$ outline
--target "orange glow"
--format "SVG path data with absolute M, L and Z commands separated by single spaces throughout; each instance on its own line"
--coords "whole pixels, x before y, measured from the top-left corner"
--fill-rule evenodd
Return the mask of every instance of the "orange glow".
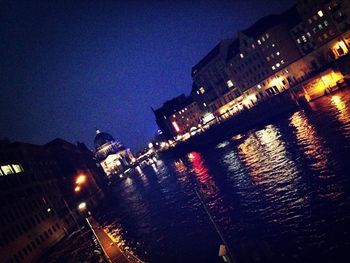
M 75 183 L 79 185 L 79 184 L 83 184 L 86 180 L 86 175 L 79 175 L 76 179 Z
M 341 79 L 343 78 L 343 76 L 340 72 L 328 71 L 327 73 L 311 81 L 307 84 L 305 88 L 310 99 L 311 100 L 324 95 L 326 91 L 332 87 L 336 86 L 336 82 Z
M 332 49 L 335 54 L 336 54 L 337 58 L 338 58 L 348 53 L 349 51 L 346 45 L 342 39 L 341 41 L 339 41 L 335 44 L 333 45 Z
M 81 189 L 81 187 L 80 186 L 76 186 L 74 190 L 75 192 L 79 192 Z

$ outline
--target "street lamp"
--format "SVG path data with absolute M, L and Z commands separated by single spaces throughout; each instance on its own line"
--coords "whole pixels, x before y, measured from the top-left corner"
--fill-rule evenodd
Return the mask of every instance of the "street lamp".
M 84 211 L 85 210 L 87 205 L 86 206 L 86 202 L 83 202 L 78 205 L 78 209 L 81 211 Z
M 80 184 L 84 183 L 86 180 L 86 175 L 79 175 L 76 179 L 75 183 L 79 185 Z
M 74 190 L 75 192 L 79 192 L 81 189 L 81 187 L 80 186 L 76 186 Z

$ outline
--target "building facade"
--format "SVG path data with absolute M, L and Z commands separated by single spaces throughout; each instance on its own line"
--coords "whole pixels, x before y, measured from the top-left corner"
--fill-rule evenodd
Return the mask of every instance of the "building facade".
M 134 158 L 129 148 L 127 148 L 118 141 L 113 138 L 110 134 L 103 132 L 97 129 L 96 134 L 94 141 L 95 155 L 96 159 L 100 164 L 107 176 L 111 176 L 114 174 L 123 172 L 133 161 Z
M 70 227 L 66 223 L 64 219 L 68 212 L 63 202 L 63 198 L 58 179 L 61 175 L 61 171 L 57 162 L 52 154 L 45 147 L 21 143 L 16 143 L 2 142 L 0 150 L 0 248 L 1 262 L 32 262 L 39 258 L 46 249 L 53 245 L 64 237 Z

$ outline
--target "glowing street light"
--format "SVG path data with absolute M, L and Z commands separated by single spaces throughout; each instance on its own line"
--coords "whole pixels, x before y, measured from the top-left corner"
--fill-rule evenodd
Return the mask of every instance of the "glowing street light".
M 76 182 L 75 183 L 79 185 L 80 184 L 84 183 L 86 180 L 86 175 L 80 175 L 76 178 Z
M 79 210 L 82 211 L 86 209 L 86 202 L 83 202 L 79 204 L 78 207 Z
M 75 192 L 79 192 L 81 189 L 81 187 L 80 186 L 76 186 L 74 190 Z

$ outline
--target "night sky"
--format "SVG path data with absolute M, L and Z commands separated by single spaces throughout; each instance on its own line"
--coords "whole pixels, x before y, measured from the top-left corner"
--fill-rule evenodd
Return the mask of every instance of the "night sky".
M 84 141 L 91 148 L 96 127 L 111 134 L 135 150 L 145 145 L 157 129 L 150 106 L 157 108 L 166 100 L 183 93 L 189 94 L 191 87 L 191 67 L 195 64 L 222 39 L 234 37 L 239 29 L 244 29 L 264 15 L 281 12 L 296 2 L 292 0 L 262 1 L 129 1 L 51 1 L 6 1 L 0 0 L 0 138 L 8 138 L 12 141 L 20 141 L 42 144 L 59 137 L 71 142 Z

